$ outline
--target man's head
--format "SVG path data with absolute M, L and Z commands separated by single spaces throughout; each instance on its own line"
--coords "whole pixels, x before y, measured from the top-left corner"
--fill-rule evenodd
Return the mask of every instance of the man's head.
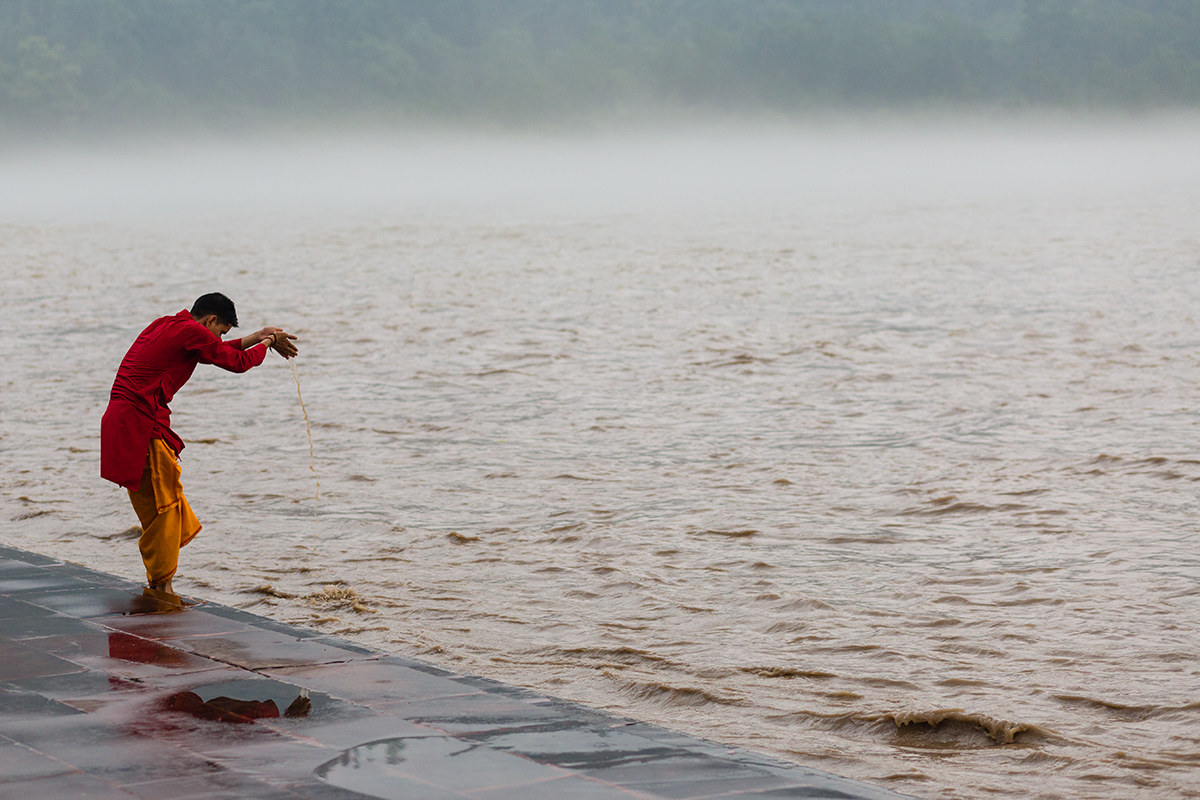
M 220 293 L 210 293 L 201 296 L 195 302 L 190 313 L 195 320 L 210 330 L 219 337 L 224 335 L 233 327 L 238 325 L 237 317 L 234 303 L 227 297 Z

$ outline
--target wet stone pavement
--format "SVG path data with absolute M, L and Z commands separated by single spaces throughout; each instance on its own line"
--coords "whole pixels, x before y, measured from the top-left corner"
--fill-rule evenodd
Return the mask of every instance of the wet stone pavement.
M 895 793 L 601 712 L 481 678 L 452 673 L 413 659 L 369 650 L 335 638 L 200 600 L 185 609 L 126 580 L 0 545 L 0 798 L 345 798 L 615 800 L 622 798 L 859 798 L 867 800 L 902 797 Z

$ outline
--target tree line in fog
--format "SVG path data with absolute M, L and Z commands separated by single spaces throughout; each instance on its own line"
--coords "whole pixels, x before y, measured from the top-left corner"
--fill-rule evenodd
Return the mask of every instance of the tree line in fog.
M 0 133 L 76 134 L 129 128 L 227 130 L 277 123 L 303 126 L 424 120 L 492 124 L 646 118 L 661 114 L 746 114 L 793 116 L 826 109 L 1065 108 L 1074 110 L 1192 108 L 1200 104 L 1200 3 L 1188 0 L 537 0 L 0 0 Z

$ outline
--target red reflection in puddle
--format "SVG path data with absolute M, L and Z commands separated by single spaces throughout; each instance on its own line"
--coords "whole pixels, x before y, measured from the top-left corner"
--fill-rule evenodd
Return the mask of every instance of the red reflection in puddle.
M 163 707 L 167 710 L 184 712 L 201 719 L 239 724 L 252 723 L 255 719 L 270 718 L 279 718 L 281 714 L 274 700 L 243 700 L 222 696 L 205 701 L 195 692 L 183 691 L 169 696 L 163 700 Z M 301 695 L 288 707 L 282 716 L 293 717 L 306 716 L 311 708 L 311 703 L 308 698 Z
M 186 713 L 199 719 L 238 724 L 250 723 L 258 719 L 269 719 L 307 717 L 314 707 L 306 690 L 271 681 L 239 680 L 197 687 L 174 693 L 160 700 L 159 705 L 162 710 Z M 279 708 L 286 704 L 282 714 Z
M 178 666 L 188 663 L 191 656 L 183 651 L 150 640 L 124 633 L 116 632 L 108 634 L 109 656 L 116 659 L 153 665 Z

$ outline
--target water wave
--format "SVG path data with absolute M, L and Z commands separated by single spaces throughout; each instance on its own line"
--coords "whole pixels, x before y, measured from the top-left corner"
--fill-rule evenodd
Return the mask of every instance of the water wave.
M 627 681 L 621 681 L 620 688 L 622 692 L 641 700 L 669 707 L 692 707 L 713 705 L 722 706 L 733 706 L 745 704 L 742 698 L 723 693 L 711 687 L 691 686 L 679 686 L 657 681 Z
M 969 749 L 1018 743 L 1026 744 L 1058 737 L 1051 729 L 1032 723 L 1013 721 L 959 708 L 945 709 L 904 709 L 875 712 L 853 711 L 842 713 L 794 712 L 777 717 L 790 723 L 817 727 L 855 737 L 868 733 L 903 746 Z

